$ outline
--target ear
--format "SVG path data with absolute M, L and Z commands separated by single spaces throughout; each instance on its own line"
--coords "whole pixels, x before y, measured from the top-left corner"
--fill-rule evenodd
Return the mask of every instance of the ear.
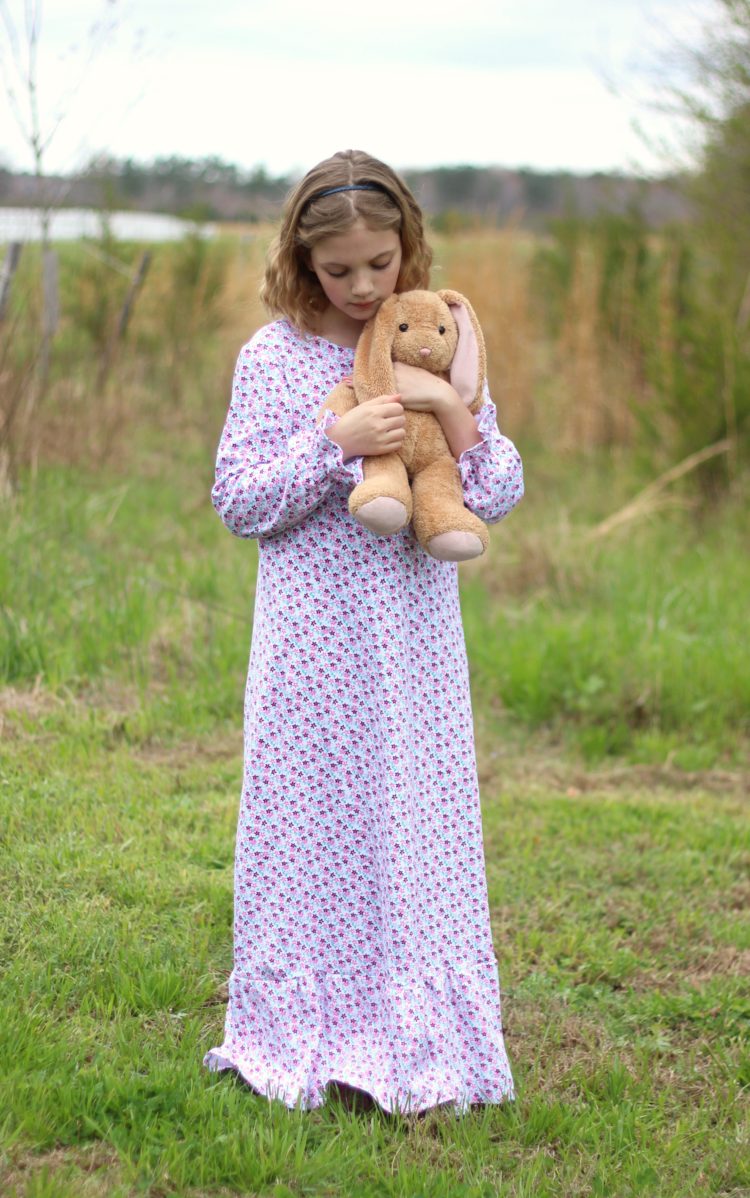
M 397 391 L 391 355 L 398 317 L 398 295 L 394 294 L 384 301 L 375 316 L 366 323 L 358 341 L 354 364 L 354 386 L 359 404 L 384 394 L 392 394 Z
M 483 335 L 475 314 L 468 300 L 461 294 L 450 289 L 444 289 L 436 292 L 449 307 L 458 329 L 458 344 L 450 368 L 450 382 L 468 408 L 482 398 L 486 371 L 486 355 Z

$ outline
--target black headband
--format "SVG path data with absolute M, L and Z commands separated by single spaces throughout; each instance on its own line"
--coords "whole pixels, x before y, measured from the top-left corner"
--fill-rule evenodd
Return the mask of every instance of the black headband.
M 378 184 L 366 183 L 353 184 L 340 186 L 329 189 L 317 194 L 313 199 L 317 199 L 340 192 L 355 190 L 372 190 L 383 191 L 384 189 Z
M 334 187 L 312 195 L 303 205 L 303 209 L 308 207 L 312 203 L 320 199 L 340 192 L 362 190 L 379 192 L 383 194 L 393 202 L 393 198 L 385 187 L 379 184 L 370 182 L 362 182 Z

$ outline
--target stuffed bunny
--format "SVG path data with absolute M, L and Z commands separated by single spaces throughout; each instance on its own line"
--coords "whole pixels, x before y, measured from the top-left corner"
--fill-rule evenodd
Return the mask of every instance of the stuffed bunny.
M 415 535 L 422 548 L 439 560 L 462 561 L 482 555 L 489 541 L 485 524 L 464 506 L 460 473 L 437 418 L 430 412 L 406 411 L 406 434 L 399 452 L 364 459 L 364 481 L 355 487 L 349 498 L 350 513 L 372 532 L 385 536 L 397 532 L 412 519 Z M 473 415 L 482 407 L 486 365 L 483 337 L 470 303 L 457 292 L 416 290 L 390 296 L 361 332 L 355 356 L 353 382 L 345 379 L 331 394 L 323 407 L 341 416 L 358 404 L 397 392 L 392 361 L 415 365 L 449 380 Z

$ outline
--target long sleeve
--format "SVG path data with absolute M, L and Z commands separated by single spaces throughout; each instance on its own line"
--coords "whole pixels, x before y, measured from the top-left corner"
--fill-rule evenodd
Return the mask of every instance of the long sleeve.
M 489 397 L 485 395 L 485 401 L 476 419 L 481 441 L 463 452 L 458 462 L 466 506 L 487 523 L 497 523 L 514 508 L 524 494 L 523 470 L 520 455 L 511 441 L 499 432 L 496 409 Z
M 294 395 L 299 380 L 283 347 L 274 336 L 274 325 L 261 330 L 240 352 L 234 375 L 231 404 L 218 449 L 215 484 L 212 491 L 212 503 L 225 525 L 237 536 L 252 538 L 266 537 L 283 532 L 305 519 L 322 501 L 335 482 L 346 477 L 353 485 L 362 478 L 361 458 L 344 462 L 340 447 L 326 436 L 324 429 L 336 420 L 330 413 L 317 426 L 310 412 L 311 397 L 313 413 L 326 397 Z M 287 381 L 287 371 L 294 376 L 294 386 Z

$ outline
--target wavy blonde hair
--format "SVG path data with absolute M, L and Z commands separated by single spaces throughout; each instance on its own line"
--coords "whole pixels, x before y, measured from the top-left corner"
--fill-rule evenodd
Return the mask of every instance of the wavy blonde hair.
M 362 151 L 348 150 L 335 154 L 310 170 L 288 195 L 283 210 L 280 231 L 268 250 L 261 299 L 271 314 L 283 316 L 303 331 L 313 332 L 316 318 L 329 304 L 316 276 L 308 264 L 310 250 L 322 239 L 344 233 L 360 218 L 373 230 L 397 230 L 401 239 L 402 258 L 396 291 L 428 287 L 432 252 L 425 239 L 421 209 L 407 186 L 390 167 Z M 373 190 L 344 191 L 324 196 L 319 193 L 353 184 L 369 184 Z

